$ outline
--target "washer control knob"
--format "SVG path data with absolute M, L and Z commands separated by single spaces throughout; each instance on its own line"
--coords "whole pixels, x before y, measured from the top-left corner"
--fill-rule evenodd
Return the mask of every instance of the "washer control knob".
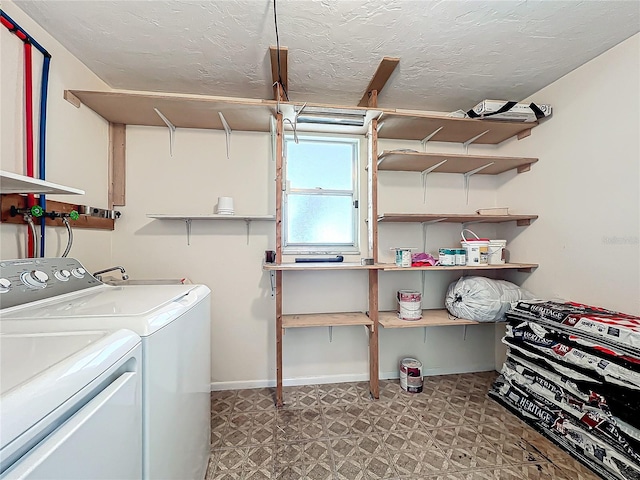
M 42 288 L 46 287 L 46 283 L 49 279 L 48 275 L 44 272 L 39 270 L 33 270 L 29 272 L 25 272 L 21 275 L 21 279 L 25 285 L 35 288 Z
M 74 277 L 78 278 L 82 278 L 85 276 L 86 272 L 85 268 L 79 267 L 78 268 L 74 268 L 71 272 Z
M 0 293 L 5 293 L 9 291 L 11 287 L 11 281 L 5 278 L 0 278 Z
M 54 272 L 54 277 L 60 281 L 64 282 L 68 281 L 72 273 L 68 270 L 64 269 L 63 270 L 57 271 Z

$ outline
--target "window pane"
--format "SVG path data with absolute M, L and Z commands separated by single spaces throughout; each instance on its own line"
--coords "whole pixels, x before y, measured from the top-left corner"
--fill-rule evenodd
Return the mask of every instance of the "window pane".
M 302 140 L 297 144 L 292 140 L 287 140 L 286 144 L 287 152 L 287 161 L 286 174 L 292 188 L 309 189 L 319 188 L 337 190 L 353 190 L 353 169 L 354 143 L 349 143 Z
M 286 231 L 287 244 L 353 244 L 353 203 L 352 196 L 314 195 L 304 195 L 290 194 L 288 198 L 289 204 Z

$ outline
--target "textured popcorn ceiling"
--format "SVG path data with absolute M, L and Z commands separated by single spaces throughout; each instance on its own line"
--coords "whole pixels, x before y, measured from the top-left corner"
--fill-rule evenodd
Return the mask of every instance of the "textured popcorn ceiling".
M 278 0 L 278 16 L 281 45 L 289 47 L 289 95 L 291 100 L 357 105 L 382 56 L 400 57 L 401 61 L 379 98 L 380 106 L 448 111 L 468 108 L 486 98 L 521 100 L 639 31 L 640 9 L 639 1 L 517 1 L 299 0 Z M 268 47 L 275 44 L 272 1 L 265 0 L 165 1 L 20 1 L 15 2 L 113 88 L 265 98 L 272 96 Z

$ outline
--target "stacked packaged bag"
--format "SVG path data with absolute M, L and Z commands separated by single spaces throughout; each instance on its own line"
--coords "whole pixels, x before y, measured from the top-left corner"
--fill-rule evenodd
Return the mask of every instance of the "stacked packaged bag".
M 493 385 L 490 395 L 604 477 L 626 480 L 640 480 L 640 318 L 581 304 L 534 301 L 520 301 L 506 314 L 508 325 L 503 341 L 508 347 L 508 356 L 500 376 Z

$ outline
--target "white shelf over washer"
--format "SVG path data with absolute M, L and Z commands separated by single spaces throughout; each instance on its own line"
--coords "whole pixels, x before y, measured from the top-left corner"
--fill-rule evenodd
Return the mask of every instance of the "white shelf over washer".
M 180 220 L 185 222 L 187 233 L 187 244 L 190 245 L 191 229 L 192 220 L 242 220 L 246 222 L 247 244 L 249 244 L 250 225 L 252 221 L 275 221 L 275 215 L 231 215 L 209 214 L 187 214 L 183 215 L 177 214 L 147 214 L 147 217 L 160 220 Z
M 38 194 L 73 194 L 84 195 L 86 191 L 50 182 L 11 172 L 0 170 L 0 194 L 25 194 L 29 193 Z
M 234 220 L 257 221 L 275 221 L 275 215 L 235 215 L 207 214 L 186 214 L 182 215 L 176 214 L 147 214 L 147 217 L 162 220 L 189 220 L 187 219 L 196 220 Z

